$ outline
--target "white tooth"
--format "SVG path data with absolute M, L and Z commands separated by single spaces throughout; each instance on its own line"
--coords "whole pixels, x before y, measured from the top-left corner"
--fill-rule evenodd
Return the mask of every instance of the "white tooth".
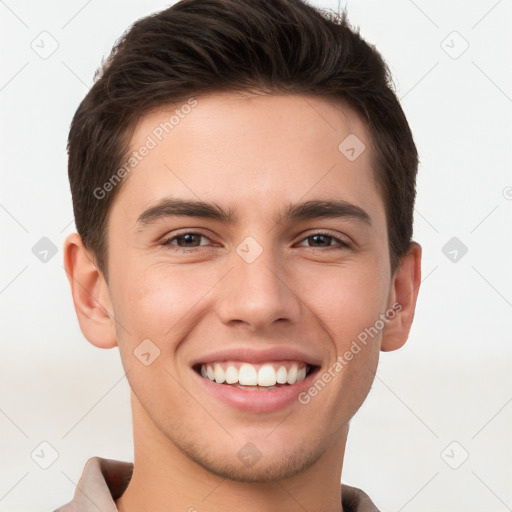
M 212 367 L 213 366 L 207 365 L 207 376 L 210 380 L 214 381 L 215 380 L 214 371 Z
M 255 368 L 249 364 L 245 363 L 240 367 L 239 374 L 239 383 L 242 385 L 257 385 L 258 376 Z
M 225 372 L 225 380 L 227 384 L 233 384 L 239 381 L 239 373 L 237 369 L 233 366 L 228 366 L 228 367 Z
M 295 384 L 295 383 L 297 379 L 298 370 L 298 366 L 295 362 L 288 371 L 287 378 L 287 383 L 290 384 Z
M 285 384 L 287 381 L 287 371 L 285 367 L 283 366 L 281 366 L 276 373 L 276 382 L 280 384 Z
M 207 373 L 206 368 L 204 364 L 202 364 L 201 367 L 201 373 L 202 377 L 207 377 Z
M 265 364 L 259 369 L 258 374 L 258 382 L 257 380 L 259 386 L 274 386 L 276 383 L 276 373 L 273 367 L 269 364 Z
M 223 383 L 225 380 L 225 374 L 219 363 L 215 363 L 214 368 L 214 377 L 216 382 L 219 383 Z
M 306 367 L 302 367 L 298 372 L 297 376 L 297 380 L 296 381 L 298 382 L 304 379 L 306 375 Z

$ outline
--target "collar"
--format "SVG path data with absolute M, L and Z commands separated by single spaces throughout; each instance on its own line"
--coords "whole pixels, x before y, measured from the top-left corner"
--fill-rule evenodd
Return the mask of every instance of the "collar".
M 118 512 L 115 502 L 123 493 L 127 487 L 132 476 L 133 467 L 132 463 L 97 457 L 88 459 L 76 488 L 72 501 L 53 512 L 96 512 L 100 510 L 104 512 Z M 366 493 L 357 488 L 342 483 L 342 502 L 345 512 L 379 512 L 377 508 Z

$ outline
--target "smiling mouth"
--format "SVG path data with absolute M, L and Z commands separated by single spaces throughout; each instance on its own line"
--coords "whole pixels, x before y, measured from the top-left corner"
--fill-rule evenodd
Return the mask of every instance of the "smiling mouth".
M 300 361 L 282 361 L 259 364 L 253 364 L 241 361 L 219 361 L 194 365 L 194 370 L 202 377 L 217 384 L 230 386 L 246 390 L 258 390 L 262 391 L 276 389 L 283 387 L 288 387 L 300 382 L 319 368 Z

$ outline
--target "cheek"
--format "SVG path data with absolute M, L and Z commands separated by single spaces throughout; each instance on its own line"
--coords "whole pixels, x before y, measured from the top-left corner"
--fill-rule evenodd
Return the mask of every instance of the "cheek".
M 160 265 L 156 264 L 146 268 L 135 268 L 123 275 L 130 275 L 130 280 L 120 275 L 111 288 L 116 291 L 112 297 L 115 317 L 125 329 L 117 329 L 124 340 L 130 339 L 129 343 L 139 343 L 141 339 L 150 338 L 163 349 L 172 348 L 172 339 L 178 339 L 185 329 L 193 323 L 196 312 L 200 310 L 201 301 L 216 282 L 214 276 L 206 269 L 202 270 L 197 267 L 184 268 L 179 266 Z
M 134 276 L 129 279 L 124 279 L 120 276 L 112 287 L 115 291 L 112 301 L 117 322 L 116 327 L 121 360 L 132 389 L 142 403 L 155 405 L 161 399 L 181 392 L 169 373 L 176 375 L 172 362 L 175 358 L 180 342 L 192 330 L 196 320 L 194 317 L 195 307 L 211 286 L 209 277 L 201 286 L 201 275 L 196 271 L 185 272 L 183 268 L 172 268 L 168 266 L 164 269 L 149 268 L 130 271 L 127 275 Z M 190 398 L 185 394 L 180 399 L 184 405 Z M 161 396 L 154 393 L 154 389 L 162 389 Z
M 349 418 L 353 416 L 367 397 L 374 379 L 379 357 L 379 351 L 377 345 L 364 345 L 359 343 L 360 352 L 356 352 L 354 349 L 346 351 L 339 360 L 345 365 L 342 371 L 340 386 L 338 396 L 338 402 L 347 401 L 346 413 Z
M 338 353 L 345 351 L 352 341 L 376 323 L 386 308 L 388 288 L 385 274 L 379 271 L 379 266 L 376 261 L 370 264 L 350 265 L 344 267 L 320 268 L 313 272 L 308 272 L 308 278 L 303 284 L 304 294 L 309 308 L 328 331 L 331 339 L 335 342 Z M 315 286 L 311 286 L 311 282 L 315 282 Z

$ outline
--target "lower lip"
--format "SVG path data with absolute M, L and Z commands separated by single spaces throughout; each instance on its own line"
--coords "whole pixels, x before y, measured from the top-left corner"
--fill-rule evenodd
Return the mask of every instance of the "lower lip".
M 301 381 L 292 385 L 288 385 L 273 389 L 267 390 L 241 389 L 230 385 L 220 384 L 203 377 L 193 370 L 192 370 L 206 391 L 225 403 L 242 411 L 258 413 L 276 411 L 284 408 L 298 401 L 298 395 L 310 387 L 312 380 L 318 369 L 312 372 Z

